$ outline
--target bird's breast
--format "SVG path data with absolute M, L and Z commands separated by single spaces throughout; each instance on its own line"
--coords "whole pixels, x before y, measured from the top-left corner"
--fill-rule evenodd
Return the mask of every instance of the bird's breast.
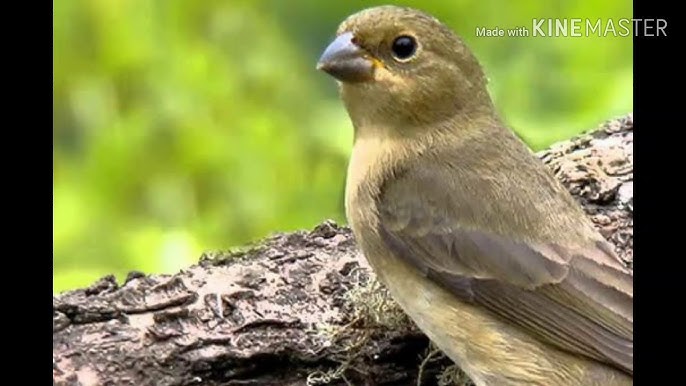
M 378 221 L 378 217 L 375 205 L 375 198 L 379 192 L 379 188 L 392 163 L 389 159 L 388 153 L 392 151 L 393 143 L 374 136 L 357 138 L 349 162 L 346 183 L 346 196 L 345 203 L 347 219 L 354 232 L 361 229 L 375 226 Z

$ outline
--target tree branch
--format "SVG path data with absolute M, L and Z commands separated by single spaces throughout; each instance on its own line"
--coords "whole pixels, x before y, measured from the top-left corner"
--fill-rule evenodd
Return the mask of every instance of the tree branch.
M 405 316 L 375 279 L 366 262 L 356 248 L 350 230 L 326 221 L 311 231 L 277 235 L 237 252 L 205 254 L 199 263 L 173 275 L 149 275 L 132 272 L 121 286 L 111 275 L 88 287 L 54 296 L 53 348 L 54 380 L 57 385 L 271 385 L 415 385 L 421 368 L 421 385 L 439 385 L 448 375 L 442 371 L 452 363 L 441 355 L 426 357 L 431 348 L 427 339 Z M 558 144 L 539 154 L 581 203 L 605 237 L 612 241 L 622 258 L 631 268 L 633 257 L 633 121 L 630 115 L 608 122 L 589 134 Z

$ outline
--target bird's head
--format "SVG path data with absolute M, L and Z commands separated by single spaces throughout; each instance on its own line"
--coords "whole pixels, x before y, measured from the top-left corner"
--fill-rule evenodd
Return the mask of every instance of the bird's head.
M 393 6 L 382 6 L 364 10 L 350 16 L 340 25 L 335 38 L 325 50 L 316 67 L 340 81 L 342 98 L 355 127 L 385 124 L 409 129 L 449 119 L 457 114 L 475 114 L 493 108 L 486 87 L 486 79 L 477 60 L 458 36 L 436 19 L 418 10 Z

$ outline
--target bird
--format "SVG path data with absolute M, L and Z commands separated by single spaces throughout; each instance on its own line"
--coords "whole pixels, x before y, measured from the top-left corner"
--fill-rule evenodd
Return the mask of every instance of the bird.
M 345 187 L 345 214 L 359 248 L 380 281 L 403 310 L 440 350 L 460 367 L 477 386 L 539 385 L 544 386 L 633 385 L 633 272 L 627 268 L 572 195 L 501 118 L 488 91 L 486 75 L 475 55 L 455 32 L 432 15 L 414 8 L 387 5 L 363 9 L 345 18 L 317 62 L 317 69 L 334 78 L 354 131 Z

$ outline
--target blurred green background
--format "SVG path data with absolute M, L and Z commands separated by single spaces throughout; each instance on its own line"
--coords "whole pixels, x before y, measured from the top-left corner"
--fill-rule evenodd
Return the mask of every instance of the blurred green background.
M 383 3 L 369 1 L 259 0 L 63 0 L 54 2 L 53 189 L 54 292 L 85 285 L 106 274 L 115 273 L 121 280 L 129 270 L 171 273 L 197 260 L 203 251 L 231 248 L 273 233 L 311 227 L 328 217 L 344 223 L 343 188 L 352 131 L 332 78 L 314 70 L 316 61 L 344 17 L 362 8 Z M 540 0 L 507 3 L 499 0 L 425 1 L 396 2 L 426 9 L 461 34 L 482 62 L 490 79 L 490 90 L 505 120 L 536 150 L 633 109 L 632 37 L 562 37 L 496 38 L 476 37 L 476 28 L 531 26 L 533 18 L 631 18 L 633 2 L 626 0 L 568 2 Z

